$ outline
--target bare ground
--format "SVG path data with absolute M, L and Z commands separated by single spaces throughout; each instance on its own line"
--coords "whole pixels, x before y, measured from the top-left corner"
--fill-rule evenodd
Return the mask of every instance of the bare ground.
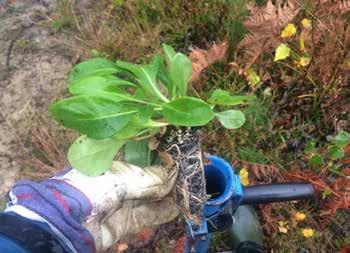
M 49 118 L 47 107 L 56 97 L 62 95 L 66 89 L 66 76 L 72 65 L 72 54 L 66 45 L 66 39 L 54 33 L 47 23 L 47 17 L 57 4 L 53 0 L 42 1 L 0 1 L 0 126 L 0 202 L 16 179 L 20 178 L 24 168 L 17 163 L 16 157 L 25 146 L 25 142 L 33 123 L 38 117 Z M 48 128 L 57 128 L 53 121 L 49 122 Z

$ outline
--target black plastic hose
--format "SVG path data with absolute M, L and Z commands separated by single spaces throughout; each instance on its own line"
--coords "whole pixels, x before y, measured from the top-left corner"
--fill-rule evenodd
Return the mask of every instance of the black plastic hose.
M 314 195 L 314 189 L 310 183 L 279 183 L 275 184 L 265 184 L 250 186 L 243 187 L 243 196 L 242 205 L 259 204 L 277 202 L 297 200 L 308 199 L 312 198 Z

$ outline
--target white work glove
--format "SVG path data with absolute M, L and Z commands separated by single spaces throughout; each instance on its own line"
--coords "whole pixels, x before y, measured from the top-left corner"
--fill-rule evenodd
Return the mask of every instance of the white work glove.
M 177 176 L 177 171 L 173 169 L 169 170 L 160 166 L 141 168 L 121 162 L 114 162 L 111 169 L 107 172 L 100 176 L 94 177 L 85 176 L 78 171 L 73 169 L 61 175 L 41 181 L 22 180 L 17 182 L 12 188 L 8 207 L 4 212 L 13 212 L 28 219 L 46 223 L 57 237 L 67 245 L 73 252 L 84 253 L 100 252 L 106 250 L 123 237 L 127 235 L 136 233 L 144 228 L 159 225 L 170 221 L 177 217 L 179 213 L 175 203 L 173 190 Z
M 74 186 L 85 194 L 90 200 L 92 204 L 92 211 L 84 225 L 92 234 L 94 238 L 97 251 L 106 250 L 123 237 L 130 234 L 134 234 L 140 231 L 144 228 L 159 225 L 171 221 L 177 217 L 179 213 L 175 203 L 173 190 L 177 176 L 177 171 L 165 169 L 164 167 L 156 166 L 142 168 L 121 162 L 114 162 L 111 169 L 103 175 L 96 177 L 88 177 L 73 169 L 61 177 L 56 177 L 56 179 L 63 180 Z

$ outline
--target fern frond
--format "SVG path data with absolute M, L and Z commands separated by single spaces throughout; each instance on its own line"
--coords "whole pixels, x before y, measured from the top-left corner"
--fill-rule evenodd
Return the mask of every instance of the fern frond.
M 271 0 L 269 0 L 264 7 L 259 8 L 251 5 L 247 6 L 247 9 L 250 10 L 252 15 L 245 20 L 243 24 L 249 34 L 238 44 L 238 48 L 245 48 L 244 57 L 247 67 L 248 67 L 258 59 L 261 53 L 268 48 L 273 47 L 277 44 L 280 31 L 297 16 L 300 10 L 299 6 L 295 0 L 288 1 L 288 4 L 282 4 L 282 1 L 278 0 L 273 4 Z
M 246 29 L 251 32 L 267 31 L 273 34 L 280 31 L 284 26 L 293 20 L 298 13 L 300 9 L 298 4 L 293 0 L 288 2 L 288 4 L 282 5 L 281 1 L 277 0 L 274 5 L 271 0 L 266 3 L 266 6 L 261 8 L 254 7 L 250 7 L 251 12 L 253 15 L 248 18 L 244 23 Z
M 197 48 L 192 49 L 189 56 L 192 62 L 192 72 L 191 81 L 195 81 L 198 80 L 202 72 L 212 64 L 217 61 L 221 60 L 225 57 L 227 50 L 228 46 L 226 40 L 223 41 L 219 43 L 214 42 L 208 50 Z
M 350 11 L 350 0 L 319 0 L 318 10 L 317 8 L 316 13 L 319 16 L 334 14 L 343 14 Z

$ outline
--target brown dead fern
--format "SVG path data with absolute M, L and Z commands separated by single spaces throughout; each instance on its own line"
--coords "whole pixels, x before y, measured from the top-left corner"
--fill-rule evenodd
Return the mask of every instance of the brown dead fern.
M 244 22 L 244 26 L 248 32 L 248 35 L 239 43 L 238 48 L 245 49 L 243 59 L 246 66 L 247 67 L 254 63 L 265 50 L 275 47 L 279 40 L 279 35 L 281 30 L 296 17 L 300 10 L 300 8 L 296 0 L 291 0 L 284 4 L 278 0 L 273 4 L 271 0 L 269 0 L 264 7 L 257 7 L 252 5 L 248 5 L 248 10 L 252 13 Z
M 240 165 L 238 167 L 245 168 L 250 172 L 251 172 L 258 182 L 269 183 L 270 183 L 277 180 L 281 178 L 280 172 L 278 168 L 276 166 L 272 165 L 261 164 L 248 162 L 246 161 L 235 161 L 233 162 L 234 166 Z
M 192 49 L 189 55 L 190 60 L 191 58 L 192 64 L 192 72 L 191 81 L 193 82 L 198 81 L 203 71 L 215 62 L 224 59 L 225 56 L 227 51 L 228 46 L 226 40 L 223 41 L 218 43 L 214 42 L 208 50 L 197 48 Z
M 344 170 L 345 177 L 340 177 L 336 179 L 333 183 L 327 185 L 327 179 L 325 176 L 317 175 L 313 172 L 309 170 L 295 170 L 289 171 L 283 174 L 284 180 L 289 181 L 303 181 L 301 182 L 309 181 L 313 186 L 320 202 L 320 217 L 322 220 L 322 226 L 329 224 L 336 213 L 338 209 L 346 209 L 350 208 L 350 169 L 346 169 L 348 170 Z M 324 198 L 324 193 L 329 192 L 329 197 Z
M 350 9 L 350 0 L 318 0 L 317 3 L 316 8 L 316 12 L 317 16 L 323 17 L 325 15 L 338 14 L 342 14 L 349 11 Z
M 313 172 L 314 171 L 308 170 L 303 170 L 296 169 L 285 172 L 282 176 L 285 181 L 302 182 L 309 182 L 312 184 L 316 194 L 320 194 L 324 191 L 332 191 L 330 187 L 326 182 L 326 177 L 322 175 L 318 175 Z
M 349 169 L 345 171 L 346 175 L 347 176 L 343 177 L 337 179 L 330 185 L 333 192 L 337 193 L 336 194 L 332 194 L 326 203 L 322 207 L 322 209 L 320 215 L 323 221 L 323 224 L 328 224 L 332 222 L 332 219 L 338 210 L 342 209 L 347 210 L 350 208 L 350 171 Z

